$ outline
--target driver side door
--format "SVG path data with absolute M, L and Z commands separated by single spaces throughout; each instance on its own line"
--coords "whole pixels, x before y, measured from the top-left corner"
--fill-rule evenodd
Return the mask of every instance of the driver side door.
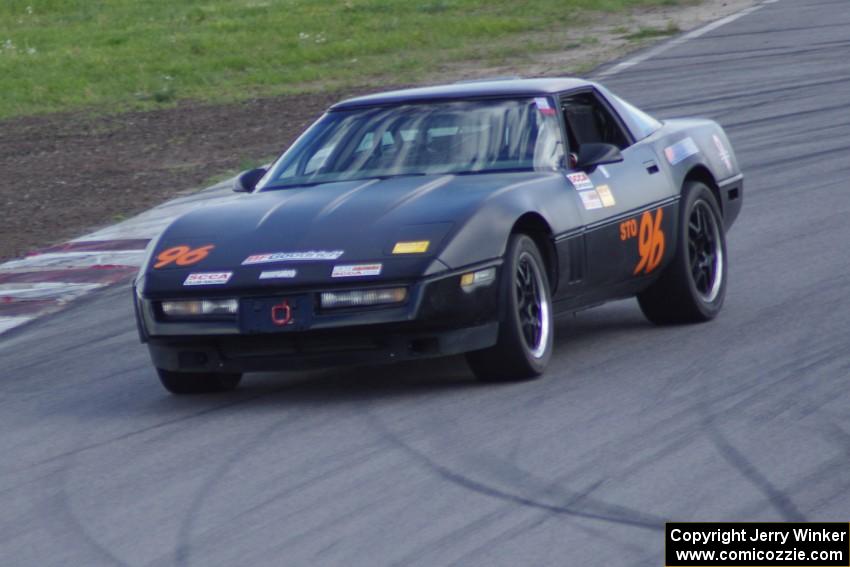
M 590 294 L 609 295 L 611 287 L 632 282 L 655 273 L 671 250 L 665 245 L 672 239 L 664 237 L 665 231 L 672 235 L 675 212 L 665 178 L 660 169 L 657 155 L 652 147 L 635 141 L 629 131 L 604 98 L 593 89 L 562 95 L 560 102 L 573 165 L 583 143 L 601 143 L 615 145 L 622 153 L 622 161 L 579 169 L 574 167 L 565 174 L 573 187 L 585 228 L 586 288 Z

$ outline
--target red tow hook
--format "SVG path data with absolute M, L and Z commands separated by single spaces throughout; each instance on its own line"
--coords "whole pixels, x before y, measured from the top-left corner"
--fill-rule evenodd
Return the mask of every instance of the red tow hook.
M 277 326 L 284 326 L 290 323 L 292 319 L 292 310 L 287 300 L 284 300 L 281 304 L 272 306 L 271 313 L 272 322 Z

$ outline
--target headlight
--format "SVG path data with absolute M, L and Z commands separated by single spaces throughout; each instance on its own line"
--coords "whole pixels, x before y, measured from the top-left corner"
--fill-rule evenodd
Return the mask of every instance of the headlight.
M 322 292 L 320 297 L 321 303 L 321 307 L 327 309 L 353 307 L 360 307 L 400 303 L 406 300 L 407 296 L 407 288 L 403 287 L 395 288 L 356 290 L 334 292 Z
M 161 306 L 164 316 L 174 318 L 200 316 L 219 316 L 223 315 L 228 316 L 237 314 L 238 310 L 238 299 L 209 299 L 207 300 L 192 300 L 162 301 Z

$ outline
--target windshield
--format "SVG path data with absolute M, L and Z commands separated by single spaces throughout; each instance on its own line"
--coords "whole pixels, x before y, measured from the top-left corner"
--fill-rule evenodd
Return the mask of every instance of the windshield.
M 547 97 L 516 100 L 477 101 L 418 104 L 388 107 L 367 108 L 330 112 L 313 125 L 274 165 L 258 186 L 260 190 L 266 190 L 330 182 L 409 175 L 458 174 L 527 170 L 552 170 L 560 167 L 563 150 L 555 107 Z

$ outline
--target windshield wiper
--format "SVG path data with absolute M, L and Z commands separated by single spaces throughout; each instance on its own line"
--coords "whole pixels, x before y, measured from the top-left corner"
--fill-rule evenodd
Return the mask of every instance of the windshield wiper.
M 522 172 L 530 172 L 535 170 L 530 167 L 509 167 L 507 168 L 495 168 L 475 170 L 468 170 L 453 172 L 449 172 L 449 174 L 458 175 L 469 175 L 480 174 L 499 173 Z
M 332 179 L 320 181 L 287 184 L 273 185 L 262 188 L 261 191 L 280 189 L 284 189 L 306 187 L 310 187 L 323 184 L 351 182 L 355 182 L 371 180 L 384 180 L 397 177 L 414 176 L 424 176 L 430 174 L 425 172 L 415 172 L 411 173 L 403 173 L 380 175 L 343 179 Z
M 267 186 L 260 189 L 260 191 L 274 190 L 307 187 L 312 187 L 326 182 L 306 182 L 302 183 L 284 184 Z
M 380 175 L 370 176 L 359 178 L 347 180 L 345 181 L 375 180 L 384 180 L 397 177 L 417 176 L 421 176 L 432 175 L 425 172 L 412 172 L 410 173 L 400 173 Z

